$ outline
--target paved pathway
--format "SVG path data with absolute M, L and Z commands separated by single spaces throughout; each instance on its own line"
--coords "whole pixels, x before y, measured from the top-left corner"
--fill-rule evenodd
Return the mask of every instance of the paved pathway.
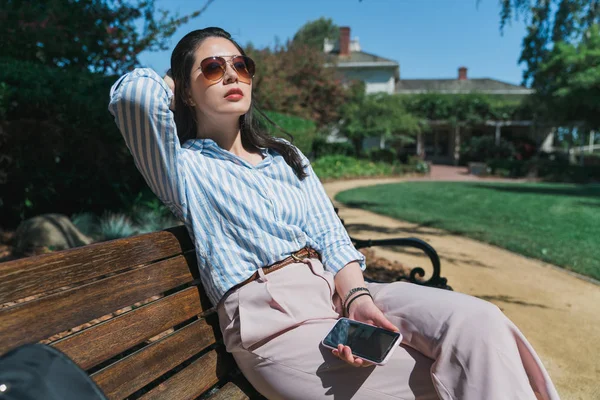
M 527 258 L 496 247 L 438 230 L 381 216 L 370 212 L 346 207 L 336 202 L 350 234 L 358 238 L 382 238 L 416 236 L 430 243 L 440 253 L 442 264 L 442 275 L 446 277 L 455 290 L 482 298 L 497 304 L 519 327 L 533 344 L 542 359 L 555 383 L 563 400 L 581 400 L 600 399 L 600 285 L 578 278 L 559 268 L 543 262 Z M 324 185 L 329 196 L 333 199 L 336 193 L 351 188 L 383 183 L 401 182 L 407 179 L 371 179 L 331 182 Z M 426 260 L 416 252 L 385 249 L 376 249 L 377 255 L 412 266 L 426 266 Z M 465 174 L 462 168 L 434 166 L 431 176 L 417 180 L 444 180 L 449 181 L 482 180 Z
M 470 181 L 468 182 L 479 181 L 504 182 L 525 182 L 527 179 L 510 179 L 495 177 L 479 177 L 469 174 L 467 167 L 459 167 L 440 165 L 433 165 L 429 175 L 409 178 L 405 180 L 415 181 L 413 180 L 422 181 Z

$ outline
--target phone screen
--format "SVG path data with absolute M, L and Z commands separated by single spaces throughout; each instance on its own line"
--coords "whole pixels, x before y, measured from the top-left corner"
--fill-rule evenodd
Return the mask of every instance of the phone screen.
M 344 318 L 338 320 L 334 327 L 323 341 L 327 345 L 336 349 L 339 343 L 350 347 L 355 356 L 379 363 L 383 361 L 400 334 L 380 328 Z

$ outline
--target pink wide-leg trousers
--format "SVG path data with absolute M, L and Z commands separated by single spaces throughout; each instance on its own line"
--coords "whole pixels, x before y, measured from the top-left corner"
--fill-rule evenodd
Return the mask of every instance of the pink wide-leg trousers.
M 333 275 L 324 269 L 319 259 L 309 259 L 283 268 L 227 294 L 218 304 L 219 321 L 227 350 L 232 353 L 243 374 L 257 390 L 269 399 L 424 399 L 488 400 L 559 399 L 557 392 L 533 348 L 514 324 L 493 304 L 465 294 L 400 282 L 387 284 L 367 283 L 375 302 L 389 320 L 398 327 L 403 335 L 403 342 L 385 366 L 353 367 L 333 356 L 330 350 L 321 345 L 322 340 L 340 316 L 339 298 L 335 292 Z

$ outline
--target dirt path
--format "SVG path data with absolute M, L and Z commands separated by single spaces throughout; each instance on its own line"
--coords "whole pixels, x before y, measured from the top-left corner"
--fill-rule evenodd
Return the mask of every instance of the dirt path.
M 547 368 L 563 400 L 583 400 L 600 399 L 600 285 L 578 278 L 559 268 L 540 261 L 527 258 L 496 247 L 427 227 L 401 221 L 357 209 L 348 208 L 336 202 L 350 234 L 358 239 L 418 236 L 432 245 L 440 255 L 442 264 L 442 276 L 446 277 L 454 290 L 483 298 L 499 306 L 506 314 L 523 332 L 533 345 Z M 329 196 L 333 199 L 336 193 L 356 187 L 403 181 L 403 179 L 367 179 L 361 180 L 331 182 L 324 185 Z M 412 266 L 428 266 L 426 259 L 411 251 L 390 250 L 376 249 L 376 255 Z M 427 180 L 474 180 L 471 178 L 462 178 L 462 170 L 442 168 L 436 171 Z

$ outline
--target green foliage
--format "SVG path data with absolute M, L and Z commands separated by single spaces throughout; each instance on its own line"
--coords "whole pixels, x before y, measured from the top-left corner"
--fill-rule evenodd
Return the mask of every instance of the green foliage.
M 402 170 L 401 165 L 396 165 L 359 159 L 340 155 L 331 155 L 322 157 L 313 162 L 312 166 L 317 176 L 322 180 L 364 177 L 387 176 L 401 174 Z
M 349 142 L 327 142 L 325 135 L 322 134 L 317 136 L 313 142 L 312 153 L 315 158 L 318 158 L 330 155 L 341 155 L 353 157 L 357 156 L 354 146 Z
M 382 149 L 378 148 L 374 148 L 366 151 L 366 157 L 370 160 L 376 162 L 383 162 L 391 164 L 398 162 L 398 155 L 396 150 L 391 148 L 386 148 Z
M 0 82 L 0 120 L 4 119 L 8 108 L 8 88 L 5 82 Z
M 107 109 L 110 87 L 116 78 L 106 74 L 123 72 L 137 65 L 139 52 L 165 49 L 176 28 L 200 14 L 213 0 L 206 1 L 204 8 L 181 18 L 155 9 L 154 0 L 52 0 L 41 2 L 12 0 L 3 5 L 0 15 L 0 42 L 3 51 L 0 61 L 0 220 L 5 227 L 15 226 L 21 220 L 41 213 L 52 212 L 71 214 L 84 210 L 97 213 L 107 210 L 116 210 L 128 204 L 146 184 L 135 168 L 128 151 Z
M 527 33 L 523 40 L 523 46 L 519 62 L 526 64 L 523 78 L 525 84 L 530 85 L 537 90 L 542 89 L 553 81 L 540 73 L 542 65 L 548 60 L 553 48 L 560 42 L 577 44 L 587 35 L 592 25 L 600 23 L 600 0 L 500 0 L 501 14 L 500 26 L 501 30 L 513 18 L 517 19 L 522 18 L 528 24 Z
M 136 234 L 149 233 L 169 228 L 178 225 L 179 223 L 170 210 L 157 198 L 153 194 L 149 200 L 143 200 L 141 194 L 135 201 L 130 213 L 135 226 L 135 230 Z
M 77 213 L 72 216 L 71 220 L 78 229 L 80 231 L 87 236 L 92 238 L 95 240 L 99 240 L 102 236 L 100 228 L 100 220 L 97 216 L 90 212 L 84 212 L 82 213 Z
M 138 64 L 138 55 L 144 51 L 166 50 L 169 45 L 169 39 L 179 26 L 200 15 L 213 0 L 207 1 L 204 8 L 184 17 L 172 16 L 165 10 L 156 10 L 154 0 L 49 0 L 45 1 L 11 0 L 3 3 L 0 19 L 0 41 L 4 56 L 52 67 L 68 68 L 73 70 L 120 74 Z
M 282 46 L 278 46 L 273 49 L 258 49 L 248 46 L 247 53 L 256 61 L 257 71 L 253 82 L 255 94 L 259 104 L 263 109 L 296 116 L 314 121 L 320 127 L 335 122 L 339 119 L 338 108 L 347 100 L 347 93 L 335 69 L 326 67 L 326 60 L 323 52 L 308 46 L 294 45 L 288 44 Z
M 481 136 L 479 137 L 472 137 L 467 143 L 462 146 L 460 151 L 461 163 L 474 162 L 484 162 L 501 159 L 508 160 L 513 159 L 515 154 L 515 149 L 513 144 L 504 139 L 500 139 L 499 143 L 496 143 L 494 136 Z
M 339 27 L 333 23 L 332 19 L 322 17 L 316 20 L 308 22 L 301 27 L 294 36 L 292 43 L 295 45 L 305 45 L 320 51 L 323 51 L 324 39 L 327 38 L 335 42 L 339 39 Z
M 531 99 L 538 118 L 559 126 L 564 126 L 571 130 L 575 127 L 583 134 L 600 127 L 600 102 L 599 98 L 600 84 L 600 0 L 501 0 L 501 30 L 513 18 L 518 19 L 522 17 L 527 24 L 527 33 L 523 40 L 522 50 L 519 62 L 526 65 L 522 81 L 536 90 L 536 95 Z M 557 137 L 562 144 L 568 146 L 573 144 L 574 134 Z
M 268 111 L 264 113 L 274 122 L 286 132 L 290 133 L 294 138 L 293 142 L 303 153 L 307 154 L 311 151 L 317 130 L 316 125 L 313 121 L 289 115 Z M 270 133 L 275 136 L 282 136 L 281 131 L 275 127 L 273 127 L 269 124 L 265 125 L 270 129 Z
M 426 94 L 406 95 L 400 96 L 403 100 L 407 110 L 421 118 L 433 121 L 448 121 L 454 125 L 471 125 L 484 123 L 488 120 L 512 120 L 533 119 L 531 105 L 526 97 L 511 97 L 493 96 L 479 93 L 455 94 L 425 93 Z
M 543 79 L 546 84 L 538 89 L 537 97 L 544 102 L 546 111 L 545 116 L 556 123 L 564 125 L 581 122 L 585 123 L 588 128 L 596 129 L 600 128 L 600 24 L 592 25 L 578 44 L 563 42 L 558 42 L 540 66 L 537 75 L 539 79 Z
M 101 218 L 90 212 L 78 213 L 73 215 L 71 219 L 75 226 L 83 233 L 97 241 L 114 239 L 158 231 L 178 225 L 179 223 L 167 207 L 155 197 L 149 196 L 145 193 L 141 193 L 133 200 L 133 204 L 127 212 L 116 213 L 108 212 L 104 212 Z
M 127 215 L 119 213 L 111 213 L 107 212 L 100 218 L 100 229 L 101 235 L 104 240 L 109 240 L 118 239 L 131 236 L 137 233 L 132 221 Z
M 370 186 L 337 194 L 336 200 L 349 204 L 360 204 L 361 208 L 407 221 L 443 229 L 505 248 L 530 257 L 534 257 L 600 279 L 600 247 L 597 242 L 600 235 L 600 185 L 528 184 L 421 182 L 409 182 L 399 184 Z
M 405 168 L 407 172 L 414 172 L 418 173 L 427 174 L 430 172 L 430 165 L 419 156 L 409 156 L 408 159 L 407 165 Z
M 13 226 L 23 219 L 43 213 L 56 212 L 69 215 L 86 210 L 98 214 L 105 210 L 118 210 L 145 187 L 143 179 L 134 167 L 131 157 L 113 120 L 107 109 L 110 86 L 115 79 L 86 71 L 79 73 L 48 67 L 31 62 L 2 58 L 0 62 L 0 82 L 5 82 L 8 108 L 0 130 L 4 132 L 3 154 L 9 155 L 0 161 L 0 174 L 6 177 L 0 184 L 0 218 L 5 226 Z
M 133 210 L 134 214 L 135 230 L 136 234 L 141 234 L 154 232 L 172 227 L 178 225 L 178 221 L 171 215 L 165 215 L 161 210 L 142 209 Z
M 384 93 L 364 94 L 364 89 L 361 84 L 356 84 L 351 87 L 352 98 L 341 106 L 341 114 L 340 133 L 351 141 L 355 147 L 356 154 L 361 154 L 363 140 L 368 137 L 377 136 L 382 136 L 387 139 L 393 139 L 402 136 L 413 136 L 422 130 L 422 125 L 420 120 L 408 111 L 402 98 L 398 96 Z
M 532 176 L 548 182 L 575 183 L 589 183 L 600 182 L 600 165 L 589 165 L 585 166 L 568 164 L 569 161 L 553 160 L 542 158 L 535 158 L 525 161 L 521 160 L 501 159 L 492 160 L 487 163 L 490 168 L 493 175 L 515 178 L 521 178 L 527 176 Z

